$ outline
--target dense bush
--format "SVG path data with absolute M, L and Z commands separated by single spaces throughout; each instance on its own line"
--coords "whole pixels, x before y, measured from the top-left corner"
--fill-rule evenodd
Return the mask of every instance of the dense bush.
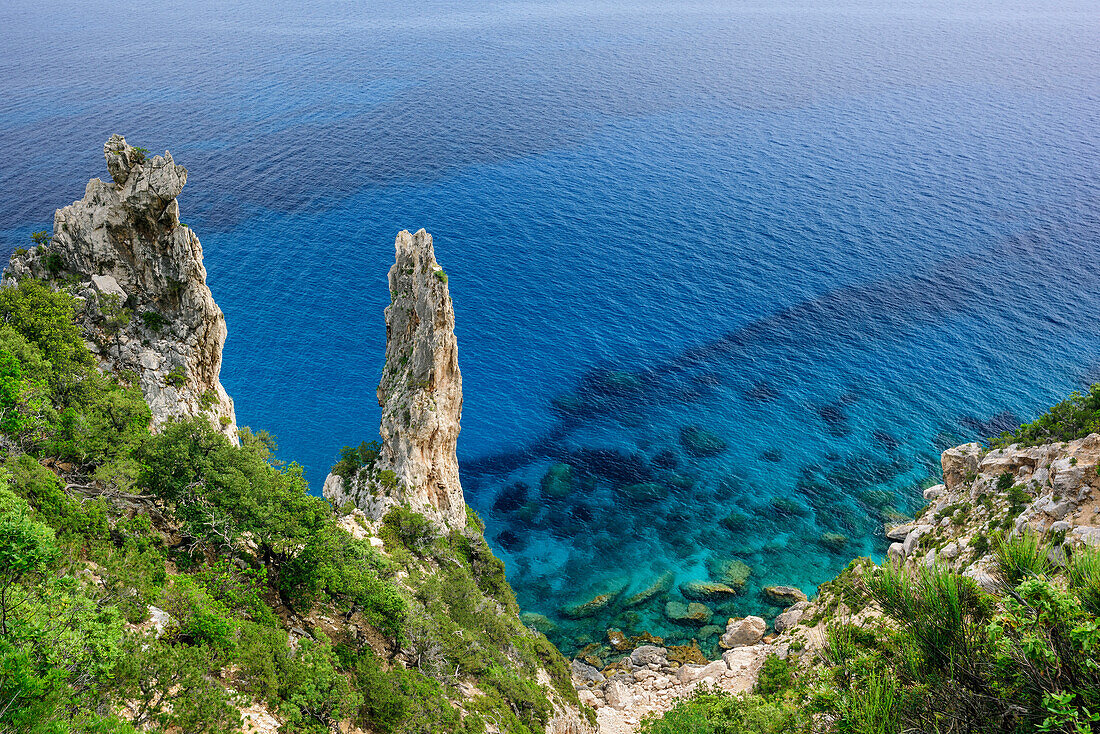
M 1034 421 L 1023 425 L 1016 431 L 1003 433 L 1000 437 L 989 440 L 992 446 L 999 447 L 1017 443 L 1029 446 L 1050 442 L 1067 441 L 1084 437 L 1094 432 L 1100 431 L 1100 383 L 1092 386 L 1085 395 L 1075 391 L 1070 397 L 1054 406 L 1047 412 Z
M 300 466 L 275 462 L 271 437 L 243 430 L 237 447 L 203 419 L 169 422 L 155 436 L 149 432 L 150 412 L 139 390 L 99 373 L 75 323 L 73 298 L 29 279 L 0 293 L 0 424 L 9 451 L 0 472 L 0 732 L 134 732 L 134 725 L 194 733 L 235 731 L 242 694 L 265 702 L 284 717 L 287 732 L 327 731 L 335 721 L 356 715 L 360 705 L 351 674 L 324 639 L 303 639 L 292 649 L 276 606 L 302 615 L 321 605 L 347 615 L 357 612 L 392 639 L 400 635 L 407 605 L 391 580 L 395 570 L 379 552 L 340 529 L 330 503 L 309 493 Z M 158 636 L 124 629 L 125 622 L 148 625 L 150 604 L 166 611 L 171 621 Z M 145 503 L 145 514 L 123 511 L 97 496 L 105 492 Z M 116 718 L 124 701 L 131 710 L 132 724 Z

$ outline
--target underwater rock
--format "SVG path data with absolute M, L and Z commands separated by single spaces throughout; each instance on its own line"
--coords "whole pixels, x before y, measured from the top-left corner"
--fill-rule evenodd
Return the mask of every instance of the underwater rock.
M 623 652 L 630 649 L 630 644 L 627 638 L 621 630 L 613 628 L 606 630 L 607 640 L 612 649 L 616 651 Z
M 712 578 L 738 591 L 742 589 L 752 572 L 751 567 L 739 559 L 721 558 L 712 556 L 707 559 L 706 564 L 708 571 Z
M 825 532 L 819 538 L 819 543 L 830 551 L 837 552 L 841 552 L 845 550 L 849 541 L 848 536 L 840 533 L 830 532 Z
M 616 488 L 615 492 L 623 497 L 636 502 L 645 503 L 653 503 L 667 498 L 669 491 L 667 487 L 662 484 L 654 482 L 643 482 Z
M 551 408 L 559 413 L 570 414 L 582 413 L 586 407 L 585 401 L 580 397 L 572 393 L 568 393 L 551 398 Z
M 521 620 L 525 626 L 533 628 L 544 634 L 549 634 L 555 632 L 559 626 L 543 614 L 531 612 L 525 612 L 520 615 Z
M 809 514 L 809 509 L 800 503 L 786 498 L 778 497 L 772 499 L 768 506 L 770 510 L 780 517 L 804 516 Z
M 659 452 L 652 458 L 651 463 L 658 468 L 668 470 L 674 470 L 679 464 L 679 460 L 676 454 L 672 450 L 666 449 Z
M 643 590 L 627 598 L 623 605 L 625 608 L 632 608 L 643 604 L 668 591 L 672 586 L 674 579 L 674 574 L 671 572 L 665 572 L 652 584 Z
M 725 628 L 719 625 L 710 624 L 702 627 L 699 631 L 698 637 L 703 640 L 723 634 Z
M 959 424 L 972 431 L 978 436 L 983 438 L 999 436 L 1003 433 L 1017 430 L 1021 424 L 1020 419 L 1010 411 L 1003 411 L 991 417 L 985 421 L 980 420 L 971 416 L 964 416 L 959 419 Z
M 594 616 L 605 609 L 625 590 L 625 584 L 613 590 L 599 594 L 580 604 L 564 607 L 560 611 L 561 615 L 566 618 L 575 620 Z
M 888 432 L 880 429 L 877 429 L 872 432 L 872 438 L 874 442 L 883 448 L 888 451 L 896 451 L 901 445 L 901 441 Z
M 719 521 L 720 525 L 728 530 L 735 532 L 741 531 L 748 527 L 750 519 L 748 515 L 736 511 L 731 513 Z
M 541 490 L 543 497 L 557 499 L 567 497 L 573 492 L 574 480 L 572 468 L 568 463 L 558 463 L 551 466 L 541 481 Z
M 789 606 L 801 602 L 805 602 L 809 600 L 804 592 L 794 587 L 778 585 L 780 586 L 770 586 L 764 587 L 763 592 L 766 597 L 779 604 L 785 606 Z
M 496 543 L 505 550 L 511 552 L 516 552 L 521 550 L 527 546 L 527 538 L 512 531 L 507 529 L 496 535 Z
M 761 641 L 767 629 L 767 624 L 762 618 L 755 616 L 749 616 L 742 619 L 729 619 L 725 631 L 719 641 L 719 646 L 726 649 L 755 645 Z
M 679 437 L 681 445 L 688 454 L 696 458 L 705 458 L 715 456 L 724 452 L 729 448 L 727 442 L 714 434 L 698 426 L 685 426 L 680 429 Z
M 782 451 L 778 448 L 773 447 L 762 451 L 761 458 L 765 461 L 776 463 L 780 463 L 782 460 Z
M 679 588 L 683 596 L 687 599 L 697 601 L 722 601 L 737 595 L 739 590 L 722 583 L 693 580 L 681 584 Z
M 623 396 L 636 394 L 642 390 L 648 381 L 641 375 L 623 370 L 601 370 L 590 371 L 582 380 L 581 391 L 595 396 Z
M 674 601 L 666 602 L 664 613 L 668 620 L 677 624 L 700 626 L 707 624 L 713 615 L 711 609 L 702 603 L 696 602 L 685 603 Z

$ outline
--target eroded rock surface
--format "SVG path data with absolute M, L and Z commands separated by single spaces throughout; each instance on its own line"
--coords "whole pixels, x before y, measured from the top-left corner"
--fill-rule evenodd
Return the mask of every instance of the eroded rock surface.
M 180 221 L 177 198 L 187 180 L 187 169 L 174 163 L 171 153 L 151 157 L 127 144 L 120 134 L 109 138 L 103 150 L 112 181 L 90 180 L 82 199 L 55 212 L 53 234 L 47 244 L 14 254 L 5 275 L 5 285 L 30 277 L 43 279 L 74 294 L 81 309 L 79 317 L 88 342 L 102 369 L 124 377 L 127 373 L 135 374 L 152 412 L 154 428 L 172 417 L 206 416 L 233 441 L 237 440 L 233 403 L 219 381 L 227 325 L 207 286 L 201 245 L 195 233 Z
M 462 389 L 454 327 L 454 315 L 446 275 L 435 259 L 432 238 L 424 229 L 414 235 L 402 230 L 395 239 L 396 260 L 389 272 L 391 304 L 385 311 L 387 334 L 386 361 L 376 395 L 382 408 L 381 453 L 376 469 L 349 477 L 329 475 L 323 494 L 338 505 L 350 500 L 372 517 L 380 517 L 393 505 L 405 503 L 443 526 L 462 527 L 466 522 L 465 505 L 459 478 L 456 450 L 462 406 Z M 384 477 L 383 472 L 393 472 L 393 477 Z

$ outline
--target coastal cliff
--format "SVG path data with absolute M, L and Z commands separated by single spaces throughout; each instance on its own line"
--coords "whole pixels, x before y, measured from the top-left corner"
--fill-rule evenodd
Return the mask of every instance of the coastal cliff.
M 325 481 L 324 496 L 339 506 L 350 500 L 374 520 L 382 517 L 389 508 L 404 503 L 441 525 L 460 529 L 466 522 L 466 507 L 460 483 L 456 449 L 462 406 L 462 385 L 454 331 L 455 319 L 446 274 L 436 261 L 431 235 L 421 229 L 414 235 L 402 230 L 395 240 L 396 259 L 388 274 L 391 303 L 385 312 L 387 342 L 385 363 L 377 391 L 381 411 L 381 455 L 369 471 L 356 471 L 345 476 L 332 472 Z
M 10 286 L 28 278 L 42 279 L 74 295 L 80 327 L 102 370 L 121 376 L 134 375 L 150 408 L 155 428 L 175 417 L 205 416 L 231 441 L 237 440 L 234 404 L 219 381 L 223 349 L 227 333 L 224 316 L 207 287 L 200 240 L 179 218 L 178 197 L 187 181 L 188 169 L 176 164 L 169 152 L 157 157 L 127 144 L 123 137 L 115 134 L 104 145 L 104 155 L 112 181 L 90 180 L 82 199 L 56 211 L 52 235 L 39 237 L 37 247 L 16 250 L 6 270 L 4 284 Z

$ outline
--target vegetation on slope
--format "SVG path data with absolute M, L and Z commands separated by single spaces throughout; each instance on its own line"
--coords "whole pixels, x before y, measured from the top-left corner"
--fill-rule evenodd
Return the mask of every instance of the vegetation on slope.
M 514 598 L 478 527 L 447 538 L 433 538 L 422 518 L 403 510 L 386 519 L 388 554 L 350 535 L 327 500 L 309 494 L 300 466 L 274 461 L 272 437 L 243 430 L 238 448 L 202 419 L 175 422 L 151 435 L 149 409 L 126 377 L 99 374 L 74 322 L 74 298 L 31 280 L 0 290 L 0 702 L 0 733 L 48 734 L 172 729 L 189 734 L 232 731 L 240 725 L 241 709 L 255 703 L 279 714 L 285 732 L 328 732 L 332 724 L 347 719 L 376 732 L 484 731 L 487 719 L 509 732 L 540 731 L 551 706 L 532 678 L 537 667 L 551 670 L 561 697 L 576 702 L 563 661 L 546 640 L 517 623 Z M 463 710 L 456 706 L 458 685 L 472 680 L 486 692 Z M 404 566 L 417 583 L 397 581 Z
M 1027 535 L 1003 541 L 996 553 L 1002 567 L 999 592 L 989 594 L 969 578 L 935 566 L 914 571 L 898 566 L 868 567 L 847 576 L 847 595 L 881 614 L 859 625 L 840 618 L 829 624 L 822 656 L 801 670 L 777 659 L 769 659 L 754 694 L 739 697 L 705 689 L 661 717 L 648 719 L 641 729 L 648 734 L 718 734 L 726 732 L 834 731 L 855 734 L 899 734 L 903 732 L 972 732 L 976 733 L 1047 732 L 1078 734 L 1100 731 L 1100 553 L 1093 549 L 1082 550 L 1060 567 L 1050 561 L 1056 550 Z
M 1095 384 L 1084 395 L 1075 391 L 1065 400 L 1052 407 L 1044 414 L 1034 421 L 1023 425 L 1014 432 L 1005 432 L 999 437 L 990 440 L 990 445 L 995 448 L 1016 444 L 1030 446 L 1053 442 L 1068 441 L 1084 437 L 1092 433 L 1100 432 L 1100 384 Z

